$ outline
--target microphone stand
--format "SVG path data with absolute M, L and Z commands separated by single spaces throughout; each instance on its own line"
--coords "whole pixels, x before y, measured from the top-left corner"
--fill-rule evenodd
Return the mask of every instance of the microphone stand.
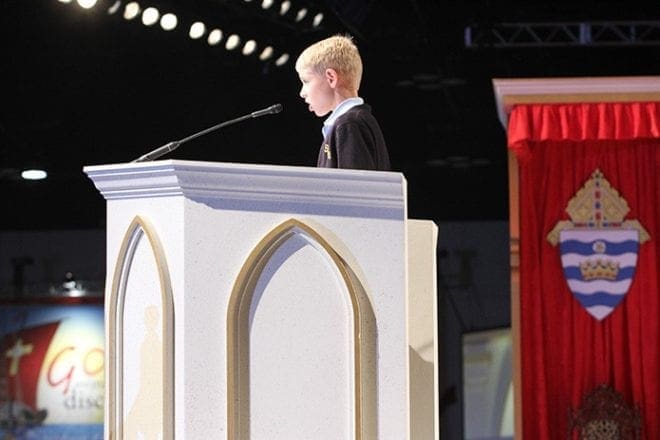
M 216 130 L 236 123 L 247 119 L 259 117 L 268 114 L 272 114 L 279 113 L 282 109 L 281 104 L 275 104 L 265 109 L 253 112 L 249 114 L 227 121 L 218 124 L 179 140 L 172 141 L 147 153 L 132 161 L 134 163 L 149 161 L 153 160 L 161 156 L 177 149 L 182 144 Z

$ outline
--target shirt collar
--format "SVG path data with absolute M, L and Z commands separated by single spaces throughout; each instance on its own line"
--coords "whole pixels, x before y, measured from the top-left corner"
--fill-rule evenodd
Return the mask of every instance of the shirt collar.
M 349 98 L 341 102 L 333 111 L 327 119 L 323 123 L 322 131 L 324 138 L 326 137 L 333 125 L 337 118 L 345 113 L 353 107 L 364 104 L 364 100 L 359 97 L 352 97 L 354 98 Z

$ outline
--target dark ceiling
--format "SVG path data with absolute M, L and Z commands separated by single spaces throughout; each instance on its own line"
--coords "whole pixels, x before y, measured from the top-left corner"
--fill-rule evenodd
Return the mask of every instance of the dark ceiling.
M 386 136 L 395 170 L 405 173 L 409 184 L 409 216 L 440 221 L 505 220 L 507 216 L 506 138 L 496 115 L 491 80 L 495 77 L 527 77 L 649 75 L 660 72 L 660 48 L 654 45 L 598 47 L 465 48 L 463 31 L 468 24 L 487 28 L 491 23 L 593 20 L 660 20 L 660 2 L 580 1 L 519 2 L 513 1 L 292 1 L 292 11 L 303 5 L 326 16 L 319 28 L 278 18 L 279 0 L 266 12 L 257 0 L 140 1 L 179 15 L 179 29 L 169 32 L 109 14 L 104 3 L 89 11 L 54 0 L 1 0 L 0 23 L 3 51 L 0 109 L 0 195 L 3 205 L 0 229 L 103 228 L 105 203 L 82 171 L 82 166 L 130 161 L 153 148 L 274 103 L 283 103 L 283 113 L 243 122 L 189 142 L 166 158 L 285 165 L 314 165 L 320 138 L 320 120 L 314 117 L 298 97 L 299 86 L 292 62 L 307 44 L 338 32 L 354 35 L 366 64 L 361 94 L 372 106 Z M 185 29 L 194 18 L 290 53 L 290 62 L 282 67 L 187 38 Z M 16 177 L 19 169 L 32 164 L 45 164 L 51 173 L 47 180 L 27 183 Z

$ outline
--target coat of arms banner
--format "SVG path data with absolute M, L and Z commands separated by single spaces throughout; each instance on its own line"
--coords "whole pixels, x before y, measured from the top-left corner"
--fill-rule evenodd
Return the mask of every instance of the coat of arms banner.
M 660 103 L 655 102 L 627 103 L 531 104 L 515 106 L 510 115 L 508 131 L 509 147 L 518 157 L 520 197 L 520 329 L 522 389 L 523 438 L 546 440 L 566 438 L 568 409 L 578 407 L 584 394 L 601 383 L 607 383 L 622 393 L 628 402 L 641 408 L 644 439 L 660 439 L 660 287 L 660 240 Z

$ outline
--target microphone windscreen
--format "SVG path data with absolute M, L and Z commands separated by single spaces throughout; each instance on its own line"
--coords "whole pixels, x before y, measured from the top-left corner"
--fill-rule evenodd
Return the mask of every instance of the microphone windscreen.
M 275 114 L 280 112 L 283 110 L 283 106 L 279 103 L 272 106 L 271 105 L 271 110 L 273 114 Z

